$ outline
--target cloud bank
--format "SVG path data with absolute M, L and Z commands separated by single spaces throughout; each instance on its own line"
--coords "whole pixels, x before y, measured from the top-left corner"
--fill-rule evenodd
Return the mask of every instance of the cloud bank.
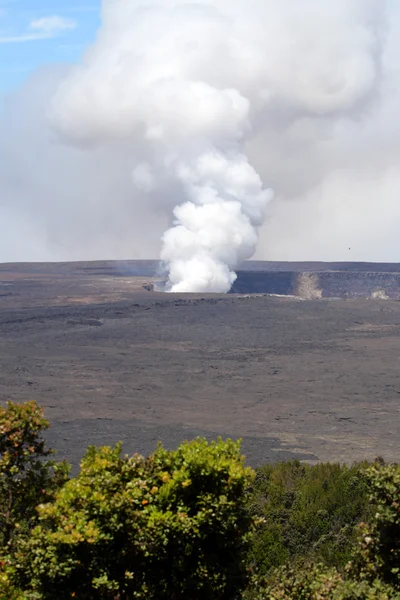
M 394 3 L 377 0 L 281 0 L 211 0 L 194 3 L 179 1 L 104 0 L 101 27 L 95 44 L 87 50 L 79 66 L 48 68 L 39 73 L 6 105 L 0 123 L 0 218 L 3 225 L 0 260 L 51 260 L 161 257 L 167 268 L 170 289 L 178 291 L 227 291 L 234 279 L 234 269 L 247 257 L 280 260 L 398 260 L 400 248 L 397 231 L 399 213 L 400 169 L 397 164 L 400 141 L 397 118 L 399 72 L 396 63 L 400 12 Z

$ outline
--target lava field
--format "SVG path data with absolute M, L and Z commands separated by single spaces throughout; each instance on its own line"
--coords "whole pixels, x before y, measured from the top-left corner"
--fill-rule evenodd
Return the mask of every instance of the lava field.
M 150 453 L 160 439 L 168 448 L 194 436 L 243 438 L 243 450 L 252 465 L 293 457 L 312 462 L 320 460 L 354 461 L 381 456 L 388 460 L 399 460 L 400 418 L 400 304 L 397 299 L 398 265 L 249 264 L 240 273 L 231 295 L 172 295 L 146 291 L 155 279 L 155 262 L 0 265 L 0 401 L 35 399 L 42 404 L 52 425 L 47 437 L 61 458 L 66 457 L 76 466 L 88 444 L 112 444 L 122 439 L 126 452 Z M 268 278 L 280 286 L 264 285 Z

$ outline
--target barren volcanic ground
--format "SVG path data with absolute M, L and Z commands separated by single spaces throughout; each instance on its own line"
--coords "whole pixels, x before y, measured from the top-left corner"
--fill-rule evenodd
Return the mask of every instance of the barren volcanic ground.
M 351 461 L 382 456 L 388 460 L 400 460 L 400 304 L 397 300 L 363 299 L 331 300 L 309 300 L 261 295 L 181 296 L 152 293 L 143 289 L 153 272 L 152 264 L 111 265 L 107 262 L 54 265 L 0 265 L 0 401 L 38 399 L 52 424 L 48 437 L 55 448 L 76 465 L 88 444 L 110 444 L 122 439 L 126 451 L 149 453 L 160 439 L 169 447 L 197 435 L 242 437 L 244 451 L 252 465 L 291 456 L 310 461 L 325 460 Z

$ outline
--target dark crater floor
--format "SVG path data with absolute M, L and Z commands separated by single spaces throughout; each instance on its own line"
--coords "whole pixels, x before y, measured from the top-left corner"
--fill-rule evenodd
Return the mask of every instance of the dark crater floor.
M 237 279 L 232 289 L 232 293 L 265 293 L 283 295 L 292 295 L 308 299 L 333 298 L 385 298 L 400 299 L 400 265 L 395 263 L 248 263 L 247 269 L 239 271 Z
M 351 461 L 382 456 L 388 460 L 399 460 L 400 422 L 400 304 L 376 283 L 365 299 L 349 293 L 339 300 L 328 299 L 315 277 L 335 273 L 347 274 L 348 290 L 357 279 L 354 273 L 397 275 L 398 266 L 316 265 L 312 263 L 247 265 L 239 275 L 253 282 L 267 273 L 306 274 L 304 280 L 290 288 L 290 293 L 303 297 L 274 297 L 248 287 L 239 293 L 223 296 L 171 295 L 146 292 L 144 286 L 152 282 L 157 263 L 149 262 L 0 265 L 0 401 L 36 399 L 43 405 L 52 425 L 48 438 L 61 456 L 77 464 L 88 444 L 110 444 L 122 439 L 126 451 L 149 453 L 160 439 L 170 448 L 197 435 L 242 437 L 244 451 L 252 465 L 292 456 L 308 461 L 327 460 Z

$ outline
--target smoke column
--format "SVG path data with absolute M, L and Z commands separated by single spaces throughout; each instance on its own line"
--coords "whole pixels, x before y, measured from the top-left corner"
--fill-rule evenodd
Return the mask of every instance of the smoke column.
M 102 0 L 102 25 L 95 42 L 84 54 L 80 64 L 63 73 L 39 74 L 10 110 L 15 118 L 2 121 L 0 132 L 13 138 L 11 149 L 0 140 L 0 152 L 6 155 L 7 168 L 0 167 L 0 183 L 5 191 L 0 213 L 14 226 L 21 222 L 33 240 L 41 240 L 42 232 L 47 231 L 47 244 L 40 256 L 94 258 L 144 257 L 157 248 L 168 274 L 168 290 L 183 292 L 227 292 L 235 279 L 235 268 L 256 253 L 257 258 L 312 259 L 343 259 L 344 248 L 356 241 L 354 259 L 384 259 L 375 244 L 375 257 L 368 256 L 370 239 L 358 222 L 361 209 L 372 220 L 372 196 L 386 189 L 391 200 L 400 188 L 400 176 L 391 166 L 398 146 L 385 119 L 390 103 L 381 100 L 396 79 L 389 58 L 397 53 L 387 42 L 386 12 L 397 14 L 393 4 L 378 0 L 202 0 Z M 51 172 L 43 182 L 35 166 L 20 163 L 28 142 L 20 140 L 25 130 L 14 112 L 23 111 L 28 101 L 31 117 L 24 116 L 33 132 L 29 138 L 42 147 L 41 155 L 51 155 Z M 379 162 L 373 149 L 378 138 L 382 142 Z M 18 171 L 25 180 L 19 187 L 11 177 Z M 393 17 L 395 39 L 399 20 Z
M 133 172 L 134 183 L 143 189 L 168 176 L 177 190 L 177 206 L 173 209 L 174 225 L 164 234 L 161 256 L 168 269 L 168 289 L 175 292 L 228 292 L 235 279 L 234 267 L 254 255 L 258 240 L 257 229 L 262 225 L 272 193 L 263 189 L 261 179 L 244 153 L 245 140 L 252 135 L 256 122 L 275 104 L 288 111 L 301 111 L 314 116 L 343 114 L 363 102 L 374 86 L 378 72 L 376 61 L 377 37 L 371 23 L 379 2 L 338 0 L 326 13 L 327 3 L 314 0 L 299 4 L 293 0 L 281 2 L 278 10 L 276 0 L 222 0 L 199 3 L 165 0 L 154 3 L 131 0 L 104 0 L 103 29 L 83 64 L 62 84 L 54 100 L 55 117 L 64 134 L 79 142 L 90 143 L 141 136 L 149 151 L 150 163 Z M 313 23 L 311 11 L 319 16 L 318 23 L 334 28 L 334 34 L 324 38 Z M 306 46 L 303 56 L 297 57 L 290 48 L 293 43 Z M 304 32 L 298 33 L 308 12 L 310 19 Z M 318 55 L 310 45 L 312 39 L 318 42 Z

